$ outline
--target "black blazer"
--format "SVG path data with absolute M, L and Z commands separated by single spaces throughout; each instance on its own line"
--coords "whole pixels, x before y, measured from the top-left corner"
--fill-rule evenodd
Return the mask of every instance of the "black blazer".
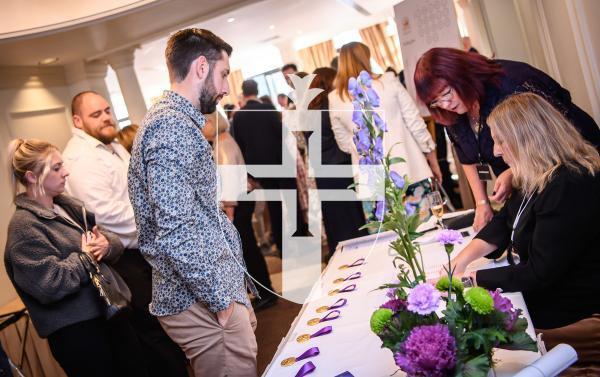
M 540 329 L 550 329 L 568 325 L 600 312 L 600 285 L 597 280 L 600 274 L 600 172 L 595 176 L 561 167 L 555 172 L 555 176 L 542 192 L 533 196 L 522 215 L 515 233 L 515 247 L 521 261 L 515 265 L 478 271 L 476 276 L 477 284 L 492 290 L 498 288 L 508 291 L 522 291 L 534 326 Z M 487 258 L 498 258 L 509 244 L 511 230 L 523 196 L 516 193 L 492 220 L 476 237 L 498 246 L 498 250 L 490 254 Z
M 249 100 L 245 106 L 235 113 L 233 120 L 232 131 L 232 135 L 239 146 L 246 164 L 251 165 L 278 165 L 282 163 L 282 125 L 280 113 L 271 105 L 262 103 L 255 100 Z

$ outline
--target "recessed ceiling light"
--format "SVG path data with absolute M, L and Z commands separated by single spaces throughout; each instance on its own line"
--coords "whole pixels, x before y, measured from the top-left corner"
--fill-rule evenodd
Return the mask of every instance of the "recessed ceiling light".
M 231 17 L 227 19 L 227 22 L 230 23 L 235 21 L 235 18 L 233 17 Z
M 58 57 L 55 57 L 51 58 L 46 58 L 38 62 L 40 63 L 37 64 L 42 65 L 48 65 L 56 62 L 60 59 Z
M 270 25 L 269 28 L 271 30 L 273 30 L 275 27 L 275 25 Z

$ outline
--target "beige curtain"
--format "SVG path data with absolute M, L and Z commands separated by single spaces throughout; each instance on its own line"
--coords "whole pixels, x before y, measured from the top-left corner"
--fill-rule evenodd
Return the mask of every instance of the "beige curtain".
M 299 50 L 299 54 L 302 65 L 302 70 L 310 74 L 317 68 L 324 67 L 329 67 L 331 62 L 335 55 L 335 52 L 332 39 L 324 42 Z
M 228 104 L 232 104 L 237 105 L 239 101 L 238 98 L 242 92 L 241 88 L 244 79 L 243 78 L 241 70 L 235 70 L 230 73 L 228 77 L 229 89 L 229 95 L 225 96 L 220 103 L 221 105 Z
M 397 72 L 402 69 L 402 64 L 398 39 L 393 36 L 388 36 L 386 32 L 387 22 L 384 22 L 359 30 L 360 35 L 364 43 L 368 46 L 371 51 L 371 55 L 384 72 L 387 67 L 393 67 Z

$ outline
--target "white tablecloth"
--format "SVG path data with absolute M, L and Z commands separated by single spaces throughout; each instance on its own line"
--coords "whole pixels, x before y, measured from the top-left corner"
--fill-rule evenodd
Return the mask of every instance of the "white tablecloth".
M 302 365 L 311 360 L 317 369 L 309 376 L 320 376 L 333 377 L 347 371 L 356 376 L 387 377 L 399 370 L 394 363 L 391 351 L 380 347 L 382 342 L 370 329 L 369 320 L 373 311 L 386 301 L 386 290 L 376 290 L 378 286 L 395 281 L 397 272 L 392 265 L 393 251 L 389 250 L 388 244 L 394 235 L 389 232 L 350 240 L 340 244 L 291 327 L 286 337 L 282 340 L 274 357 L 263 376 L 295 376 Z M 495 370 L 497 376 L 511 376 L 540 357 L 539 352 L 495 350 L 494 357 L 498 362 Z M 435 276 L 447 258 L 442 246 L 436 243 L 429 243 L 422 246 L 424 265 L 429 276 Z M 319 306 L 331 305 L 343 296 L 349 302 L 341 309 L 341 316 L 337 319 L 314 326 L 306 325 L 309 319 L 323 317 L 325 313 L 319 314 L 315 311 Z M 320 355 L 297 362 L 294 366 L 282 367 L 281 360 L 293 356 L 298 356 L 311 347 L 319 347 Z M 533 327 L 521 293 L 510 293 L 505 295 L 510 298 L 515 306 L 522 309 L 529 322 L 528 333 L 535 338 Z M 311 334 L 328 325 L 333 327 L 332 333 L 312 339 L 304 343 L 298 343 L 295 338 L 302 334 Z M 335 288 L 342 288 L 348 284 L 356 284 L 357 290 L 329 297 L 328 292 Z M 357 271 L 363 273 L 361 278 L 340 284 L 332 283 L 336 278 L 345 277 Z M 473 263 L 472 269 L 493 268 L 495 263 L 483 259 Z M 366 263 L 360 266 L 342 270 L 337 269 L 344 264 L 350 264 L 360 258 L 366 258 Z M 461 250 L 471 238 L 467 237 L 463 244 L 456 248 L 455 253 Z M 405 376 L 401 371 L 393 376 Z M 425 235 L 430 237 L 434 231 Z

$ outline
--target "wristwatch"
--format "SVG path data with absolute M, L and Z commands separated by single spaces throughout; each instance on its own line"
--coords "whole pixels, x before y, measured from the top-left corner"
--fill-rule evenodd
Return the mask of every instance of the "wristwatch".
M 463 276 L 461 279 L 461 281 L 464 287 L 468 288 L 476 286 L 475 285 L 475 283 L 473 277 L 469 276 Z

